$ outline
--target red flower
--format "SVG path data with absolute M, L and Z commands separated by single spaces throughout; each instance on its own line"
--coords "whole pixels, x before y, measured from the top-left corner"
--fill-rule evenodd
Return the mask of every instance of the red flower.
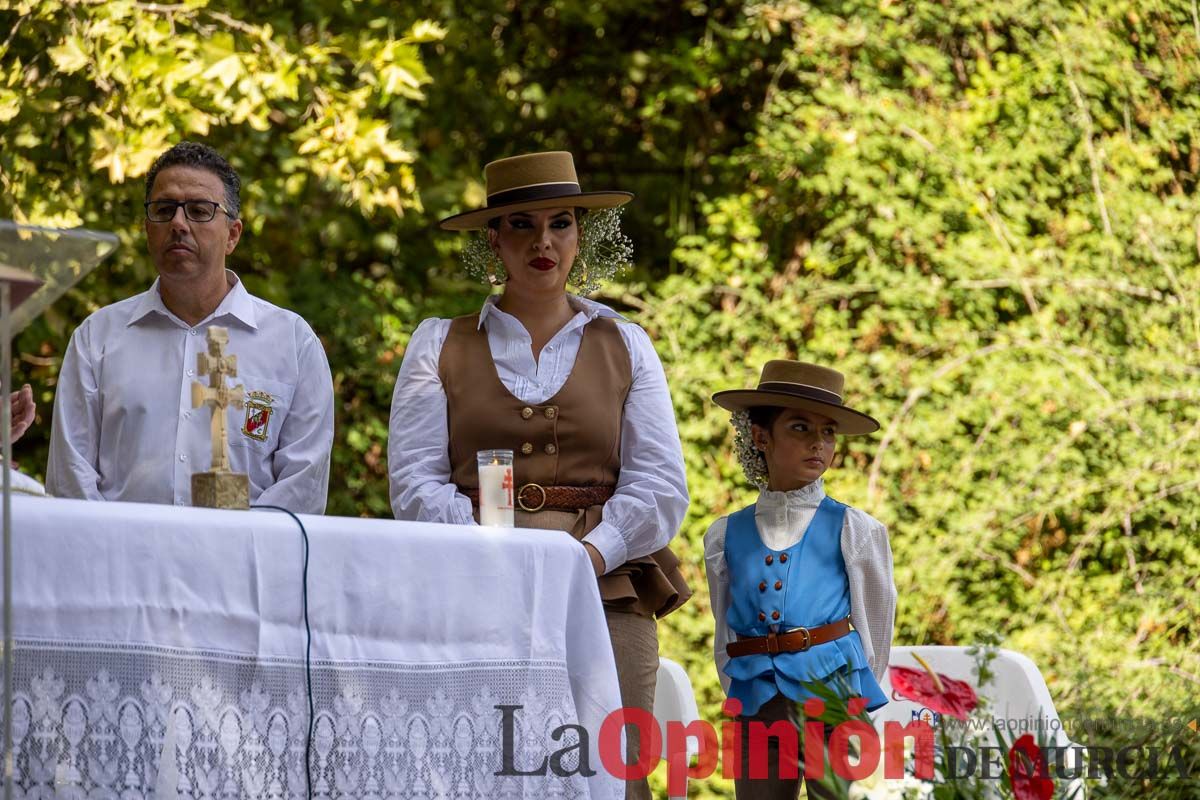
M 934 711 L 965 720 L 967 716 L 978 704 L 978 698 L 970 684 L 935 673 L 924 660 L 914 654 L 914 656 L 925 668 L 924 672 L 909 668 L 894 666 L 889 667 L 892 686 L 901 696 L 930 708 Z
M 1018 738 L 1014 743 L 1008 754 L 1009 769 L 1013 793 L 1015 800 L 1050 800 L 1054 792 L 1054 782 L 1048 775 L 1047 767 L 1042 754 L 1032 735 L 1027 733 Z

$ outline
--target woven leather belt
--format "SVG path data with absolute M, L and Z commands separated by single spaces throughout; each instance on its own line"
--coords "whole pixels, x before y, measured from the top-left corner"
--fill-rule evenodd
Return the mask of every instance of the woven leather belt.
M 774 655 L 780 653 L 806 651 L 812 646 L 832 641 L 848 634 L 851 629 L 848 617 L 828 624 L 811 628 L 800 628 L 782 633 L 772 632 L 762 637 L 739 637 L 738 641 L 727 643 L 726 652 L 731 657 L 763 654 Z
M 572 511 L 603 504 L 614 495 L 615 486 L 545 486 L 535 483 L 527 483 L 519 488 L 514 499 L 517 507 L 524 511 L 533 513 L 543 510 Z M 478 507 L 479 493 L 477 489 L 467 489 L 462 492 Z

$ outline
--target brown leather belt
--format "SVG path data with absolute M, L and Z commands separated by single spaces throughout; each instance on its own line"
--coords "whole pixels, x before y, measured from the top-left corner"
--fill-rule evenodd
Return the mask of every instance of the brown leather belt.
M 762 637 L 739 637 L 737 641 L 726 644 L 726 652 L 731 657 L 763 654 L 774 655 L 780 653 L 806 651 L 812 646 L 832 641 L 848 634 L 851 629 L 848 617 L 831 623 L 811 628 L 800 628 L 782 633 L 772 632 Z
M 514 498 L 516 506 L 526 512 L 537 512 L 543 510 L 572 511 L 603 504 L 614 495 L 615 486 L 544 486 L 534 483 L 527 483 L 519 488 Z M 477 506 L 479 502 L 479 489 L 467 489 L 462 492 Z

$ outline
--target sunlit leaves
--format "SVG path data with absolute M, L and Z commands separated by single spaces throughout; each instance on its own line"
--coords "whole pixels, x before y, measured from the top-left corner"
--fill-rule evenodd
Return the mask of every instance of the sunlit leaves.
M 61 45 L 49 48 L 47 52 L 57 69 L 68 74 L 76 72 L 82 69 L 90 63 L 90 59 L 84 51 L 83 44 L 78 36 L 69 36 Z
M 723 413 L 695 399 L 716 388 L 750 384 L 766 357 L 797 357 L 843 368 L 855 401 L 885 424 L 879 437 L 845 443 L 844 466 L 829 475 L 830 490 L 890 524 L 900 595 L 898 642 L 966 643 L 986 630 L 998 629 L 1053 675 L 1051 690 L 1067 704 L 1127 703 L 1130 682 L 1140 687 L 1134 708 L 1157 712 L 1164 696 L 1190 693 L 1188 677 L 1146 664 L 1181 664 L 1189 676 L 1200 668 L 1200 647 L 1165 632 L 1195 629 L 1196 581 L 1180 580 L 1175 563 L 1197 561 L 1196 463 L 1200 460 L 1200 393 L 1197 240 L 1200 113 L 1193 90 L 1200 72 L 1193 58 L 1147 81 L 1138 42 L 1125 36 L 1126 6 L 1116 3 L 1079 9 L 1024 2 L 903 5 L 903 14 L 878 12 L 874 3 L 851 3 L 837 10 L 783 0 L 752 6 L 748 20 L 762 35 L 791 40 L 752 138 L 732 159 L 747 178 L 707 204 L 697 234 L 677 240 L 676 258 L 686 271 L 659 284 L 647 318 L 661 346 L 681 414 L 695 501 L 718 511 L 746 498 L 727 462 L 728 432 Z M 1198 46 L 1186 3 L 1159 10 L 1157 53 L 1195 52 Z M 1160 622 L 1149 627 L 1140 611 L 1151 598 L 1161 601 Z M 1138 661 L 1093 645 L 1106 637 Z
M 12 47 L 25 61 L 23 98 L 16 93 L 0 95 L 0 121 L 22 125 L 22 109 L 32 111 L 48 98 L 76 97 L 86 106 L 72 116 L 71 138 L 86 140 L 91 152 L 76 164 L 115 184 L 144 175 L 156 153 L 180 138 L 209 136 L 215 128 L 240 128 L 293 142 L 295 148 L 315 137 L 319 145 L 304 150 L 310 169 L 326 187 L 369 214 L 383 209 L 395 214 L 419 205 L 411 171 L 403 166 L 412 161 L 410 146 L 393 124 L 393 103 L 422 100 L 422 87 L 431 80 L 421 61 L 420 45 L 441 39 L 445 29 L 431 21 L 418 22 L 402 35 L 364 29 L 331 35 L 292 30 L 256 18 L 252 10 L 217 9 L 204 3 L 149 5 L 120 2 L 77 6 L 71 10 L 44 3 L 18 27 Z M 13 132 L 9 141 L 28 147 L 42 140 L 29 132 Z M 55 119 L 35 120 L 31 115 L 26 125 L 55 124 Z

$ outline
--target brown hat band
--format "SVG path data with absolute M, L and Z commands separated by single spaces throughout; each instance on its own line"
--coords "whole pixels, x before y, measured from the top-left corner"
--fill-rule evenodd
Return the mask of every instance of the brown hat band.
M 759 383 L 757 389 L 759 391 L 788 394 L 838 406 L 842 405 L 842 398 L 835 393 L 806 385 L 787 382 L 779 382 L 769 381 Z
M 487 202 L 488 207 L 566 196 L 576 195 L 580 194 L 580 187 L 578 183 L 570 182 L 556 182 L 520 187 L 488 195 Z

